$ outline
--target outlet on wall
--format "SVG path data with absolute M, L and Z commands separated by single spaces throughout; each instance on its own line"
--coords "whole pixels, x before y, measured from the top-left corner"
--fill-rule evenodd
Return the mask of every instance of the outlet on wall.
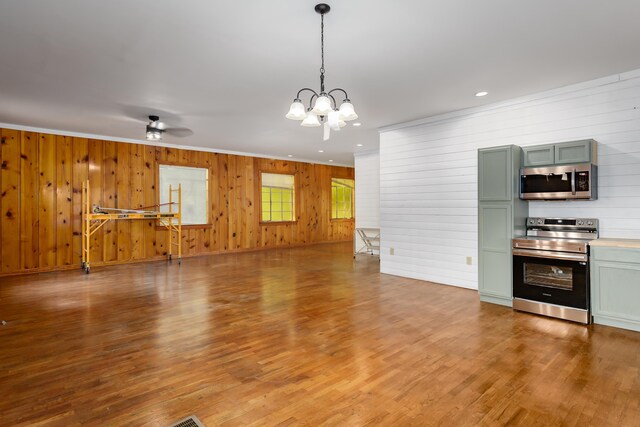
M 468 265 L 472 265 L 472 258 L 471 256 L 467 256 L 466 259 L 466 264 Z
M 396 254 L 395 253 L 395 251 L 393 247 L 392 246 L 389 250 L 389 254 L 392 255 Z

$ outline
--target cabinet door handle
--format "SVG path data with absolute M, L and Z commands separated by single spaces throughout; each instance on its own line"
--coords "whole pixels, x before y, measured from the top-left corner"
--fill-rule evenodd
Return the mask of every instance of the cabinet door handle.
M 576 169 L 574 168 L 572 172 L 571 183 L 572 190 L 572 194 L 575 195 L 576 193 Z

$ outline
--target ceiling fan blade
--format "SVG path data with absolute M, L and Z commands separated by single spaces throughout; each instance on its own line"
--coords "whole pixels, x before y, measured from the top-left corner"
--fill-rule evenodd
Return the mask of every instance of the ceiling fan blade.
M 185 128 L 168 128 L 164 130 L 166 134 L 176 137 L 187 137 L 193 135 L 194 133 L 191 129 Z

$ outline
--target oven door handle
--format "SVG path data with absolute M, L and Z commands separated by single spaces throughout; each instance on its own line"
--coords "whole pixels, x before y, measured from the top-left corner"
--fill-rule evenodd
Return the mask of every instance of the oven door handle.
M 587 262 L 589 257 L 585 254 L 576 254 L 563 252 L 545 251 L 539 250 L 517 249 L 513 249 L 511 253 L 515 256 L 520 256 L 540 258 L 553 259 L 566 260 Z
M 571 182 L 572 190 L 572 195 L 576 195 L 576 176 L 577 172 L 575 168 L 574 168 L 572 172 Z

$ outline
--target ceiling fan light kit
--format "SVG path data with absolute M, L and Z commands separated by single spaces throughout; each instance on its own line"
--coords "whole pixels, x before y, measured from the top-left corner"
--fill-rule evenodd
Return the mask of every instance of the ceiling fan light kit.
M 315 11 L 321 15 L 321 57 L 320 80 L 320 93 L 310 88 L 304 88 L 299 90 L 296 97 L 290 107 L 289 111 L 285 117 L 289 119 L 302 121 L 300 126 L 307 127 L 320 127 L 322 121 L 324 124 L 324 140 L 329 139 L 330 130 L 339 131 L 342 127 L 346 126 L 346 122 L 357 119 L 358 117 L 346 91 L 341 88 L 336 88 L 326 92 L 324 84 L 325 71 L 324 64 L 324 15 L 330 11 L 330 6 L 326 4 L 322 3 L 315 6 Z M 345 95 L 342 103 L 338 108 L 336 100 L 334 96 L 334 92 L 341 92 Z M 309 106 L 306 108 L 300 96 L 304 92 L 310 92 Z
M 146 127 L 146 140 L 151 141 L 158 141 L 162 140 L 162 133 L 165 131 L 161 127 L 161 122 L 159 122 L 159 116 L 149 115 L 149 122 Z

